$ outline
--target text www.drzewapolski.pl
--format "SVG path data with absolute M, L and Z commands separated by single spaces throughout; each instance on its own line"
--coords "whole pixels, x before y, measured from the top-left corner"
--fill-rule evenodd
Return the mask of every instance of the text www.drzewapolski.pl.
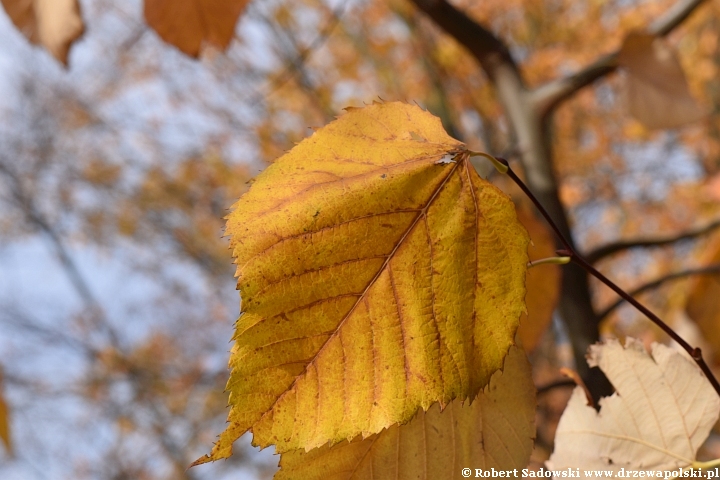
M 585 470 L 578 468 L 569 468 L 562 470 L 547 470 L 543 468 L 539 470 L 524 469 L 500 470 L 494 468 L 488 469 L 480 469 L 462 468 L 461 475 L 466 478 L 556 478 L 560 479 L 565 478 L 654 478 L 666 480 L 677 478 L 691 478 L 720 479 L 720 468 L 706 470 L 700 469 L 650 470 L 631 470 L 623 468 L 616 470 Z

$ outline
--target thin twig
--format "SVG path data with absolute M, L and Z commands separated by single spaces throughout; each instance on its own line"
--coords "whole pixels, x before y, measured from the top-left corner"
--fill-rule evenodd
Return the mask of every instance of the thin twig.
M 543 385 L 537 387 L 537 395 L 541 395 L 557 388 L 570 387 L 575 387 L 576 385 L 575 380 L 568 378 L 562 378 Z
M 705 275 L 720 274 L 720 264 L 715 264 L 706 267 L 690 269 L 672 273 L 661 277 L 655 280 L 642 285 L 627 293 L 632 297 L 636 297 L 645 292 L 656 288 L 669 281 L 683 278 L 694 275 Z M 601 319 L 608 316 L 616 309 L 625 302 L 625 298 L 620 298 L 597 315 Z
M 91 319 L 98 327 L 106 332 L 113 346 L 119 345 L 119 340 L 116 332 L 109 322 L 101 305 L 94 295 L 90 287 L 70 253 L 63 240 L 57 232 L 37 209 L 31 199 L 32 197 L 23 190 L 21 181 L 16 174 L 0 161 L 0 173 L 10 180 L 13 199 L 24 215 L 27 221 L 41 232 L 53 247 L 56 256 L 69 281 L 91 315 Z
M 602 259 L 615 253 L 625 250 L 638 247 L 651 247 L 668 245 L 679 241 L 691 239 L 707 234 L 720 227 L 720 220 L 717 220 L 699 229 L 681 233 L 677 235 L 660 238 L 640 239 L 622 241 L 609 244 L 596 249 L 586 254 L 585 258 L 590 264 L 595 264 Z
M 327 40 L 339 24 L 347 8 L 351 2 L 346 0 L 338 8 L 329 11 L 331 17 L 326 24 L 309 44 L 306 48 L 298 48 L 296 57 L 290 60 L 287 67 L 278 75 L 272 81 L 273 85 L 269 91 L 263 92 L 255 92 L 254 98 L 249 99 L 250 106 L 255 106 L 279 90 L 296 76 L 300 73 L 299 66 L 303 66 L 308 61 L 309 57 L 319 49 Z M 274 26 L 274 22 L 269 22 L 270 26 Z
M 506 173 L 518 186 L 533 203 L 546 220 L 568 252 L 572 252 L 573 255 L 566 255 L 572 257 L 575 253 L 575 251 L 568 239 L 566 239 L 547 211 L 525 184 L 510 167 L 507 160 L 498 157 L 496 160 L 505 166 L 507 169 Z M 562 256 L 567 256 L 563 254 Z

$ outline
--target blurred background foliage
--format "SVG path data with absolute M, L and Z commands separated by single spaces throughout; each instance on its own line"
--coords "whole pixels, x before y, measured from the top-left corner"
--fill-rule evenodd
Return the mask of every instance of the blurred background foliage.
M 447 130 L 471 148 L 516 160 L 521 153 L 492 85 L 472 57 L 406 0 L 257 0 L 248 4 L 224 45 L 200 42 L 196 60 L 163 41 L 146 21 L 141 1 L 83 0 L 79 4 L 84 31 L 69 49 L 43 49 L 29 44 L 5 13 L 0 14 L 0 361 L 3 371 L 0 400 L 0 433 L 6 444 L 0 451 L 0 476 L 4 479 L 141 479 L 270 478 L 277 467 L 272 454 L 240 447 L 229 461 L 187 470 L 189 463 L 206 452 L 225 422 L 228 343 L 239 308 L 230 256 L 222 235 L 224 215 L 263 167 L 349 106 L 360 106 L 378 99 L 416 102 L 441 118 Z M 706 2 L 667 38 L 683 66 L 691 94 L 702 108 L 702 119 L 677 129 L 651 130 L 628 114 L 626 92 L 630 68 L 608 77 L 568 99 L 555 113 L 552 131 L 554 170 L 578 245 L 585 252 L 625 238 L 670 239 L 690 231 L 688 238 L 656 247 L 622 248 L 598 265 L 628 291 L 659 278 L 659 283 L 640 298 L 712 358 L 720 360 L 718 276 L 672 274 L 717 263 L 720 237 L 705 226 L 720 218 L 720 2 Z M 668 1 L 528 0 L 457 1 L 452 3 L 506 41 L 530 87 L 563 76 L 620 47 L 629 32 L 646 26 L 673 3 Z M 533 328 L 523 342 L 536 345 L 532 358 L 539 387 L 560 379 L 559 367 L 574 367 L 561 321 L 548 326 L 558 291 L 551 289 L 533 300 L 544 318 L 527 317 Z M 570 390 L 560 387 L 540 390 L 536 465 L 550 454 L 555 425 Z M 665 341 L 663 334 L 633 310 L 620 305 L 604 318 L 602 334 Z M 617 300 L 610 291 L 593 284 L 593 300 L 599 312 Z M 539 250 L 547 257 L 550 239 L 542 226 L 528 225 Z M 557 282 L 558 273 L 538 270 L 536 283 Z M 178 26 L 180 37 L 196 35 L 191 24 Z M 717 438 L 712 437 L 706 453 L 717 457 Z M 11 14 L 14 2 L 2 0 Z

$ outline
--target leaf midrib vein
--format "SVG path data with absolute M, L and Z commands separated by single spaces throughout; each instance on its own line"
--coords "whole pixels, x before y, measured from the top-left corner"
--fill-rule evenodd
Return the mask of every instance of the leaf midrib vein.
M 461 162 L 457 161 L 449 170 L 446 176 L 434 191 L 427 203 L 420 211 L 417 216 L 406 230 L 375 275 L 370 281 L 355 303 L 344 317 L 339 322 L 333 333 L 321 347 L 302 373 L 298 375 L 290 386 L 278 396 L 276 400 L 261 416 L 256 423 L 261 422 L 269 413 L 273 411 L 279 402 L 290 392 L 294 391 L 298 381 L 306 376 L 308 369 L 322 353 L 329 343 L 338 333 L 346 321 L 352 314 L 365 297 L 367 293 L 376 282 L 382 273 L 388 266 L 395 254 L 408 236 L 416 226 L 421 218 L 427 211 L 457 169 Z

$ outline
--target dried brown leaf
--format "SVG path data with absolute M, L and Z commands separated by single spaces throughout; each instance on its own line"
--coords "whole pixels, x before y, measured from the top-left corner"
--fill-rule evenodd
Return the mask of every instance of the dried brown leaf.
M 146 0 L 144 6 L 144 15 L 149 26 L 153 28 L 164 41 L 173 45 L 186 54 L 197 58 L 204 43 L 213 45 L 223 50 L 227 48 L 233 37 L 237 20 L 250 0 Z
M 626 37 L 619 54 L 618 64 L 628 72 L 625 86 L 625 96 L 630 114 L 647 127 L 653 129 L 675 128 L 701 119 L 706 114 L 690 94 L 684 72 L 673 48 L 662 39 L 646 33 L 632 32 Z
M 59 61 L 67 67 L 69 50 L 73 42 L 79 38 L 84 31 L 84 27 L 79 4 L 77 0 L 0 0 L 6 12 L 19 31 L 28 38 L 31 43 L 43 46 Z

